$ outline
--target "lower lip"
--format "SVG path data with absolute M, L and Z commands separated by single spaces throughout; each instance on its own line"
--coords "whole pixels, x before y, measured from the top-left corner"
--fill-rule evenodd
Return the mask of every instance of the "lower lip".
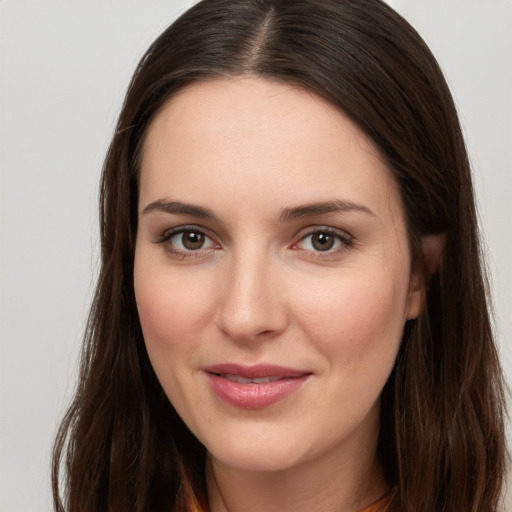
M 299 389 L 304 383 L 309 378 L 310 374 L 305 374 L 301 376 L 297 377 L 284 378 L 273 382 L 261 383 L 237 383 L 212 373 L 207 373 L 212 391 L 224 401 L 233 406 L 243 409 L 261 409 L 269 406 L 289 396 Z

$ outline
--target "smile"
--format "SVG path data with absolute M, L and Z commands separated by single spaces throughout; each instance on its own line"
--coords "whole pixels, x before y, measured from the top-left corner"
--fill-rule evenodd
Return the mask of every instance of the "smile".
M 299 390 L 312 373 L 273 365 L 260 365 L 247 367 L 233 364 L 224 364 L 205 368 L 205 371 L 209 381 L 210 387 L 216 396 L 229 405 L 243 409 L 262 409 L 282 400 Z
M 283 377 L 275 376 L 271 376 L 251 379 L 237 375 L 229 374 L 220 374 L 217 376 L 224 378 L 228 380 L 242 384 L 251 384 L 249 383 L 259 384 L 278 381 Z

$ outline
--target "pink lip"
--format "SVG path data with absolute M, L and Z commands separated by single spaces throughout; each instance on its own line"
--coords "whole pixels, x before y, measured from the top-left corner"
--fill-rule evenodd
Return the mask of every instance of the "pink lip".
M 211 388 L 222 400 L 233 406 L 244 409 L 260 409 L 271 405 L 285 398 L 299 389 L 310 376 L 311 372 L 267 364 L 263 364 L 252 366 L 242 366 L 237 364 L 228 363 L 208 367 L 204 369 L 208 377 Z M 226 375 L 239 377 L 245 379 L 255 379 L 272 378 L 270 382 L 256 383 L 241 383 L 229 379 Z

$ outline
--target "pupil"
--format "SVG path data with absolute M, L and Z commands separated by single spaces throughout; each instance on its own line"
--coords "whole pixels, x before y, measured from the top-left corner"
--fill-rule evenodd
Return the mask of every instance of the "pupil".
M 324 251 L 328 250 L 332 248 L 334 244 L 334 237 L 327 233 L 321 233 L 314 235 L 312 240 L 312 244 L 314 248 L 320 251 Z
M 190 250 L 195 250 L 201 248 L 204 243 L 204 236 L 200 233 L 190 231 L 184 233 L 182 238 L 182 242 L 185 247 Z

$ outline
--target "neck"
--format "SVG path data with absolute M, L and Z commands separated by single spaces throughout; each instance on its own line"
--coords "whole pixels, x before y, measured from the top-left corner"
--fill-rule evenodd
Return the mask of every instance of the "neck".
M 376 453 L 376 442 L 372 448 L 365 446 L 343 458 L 337 453 L 328 454 L 318 460 L 309 460 L 288 469 L 269 472 L 259 472 L 230 467 L 209 455 L 206 470 L 208 497 L 211 512 L 358 512 L 381 497 L 389 488 Z

